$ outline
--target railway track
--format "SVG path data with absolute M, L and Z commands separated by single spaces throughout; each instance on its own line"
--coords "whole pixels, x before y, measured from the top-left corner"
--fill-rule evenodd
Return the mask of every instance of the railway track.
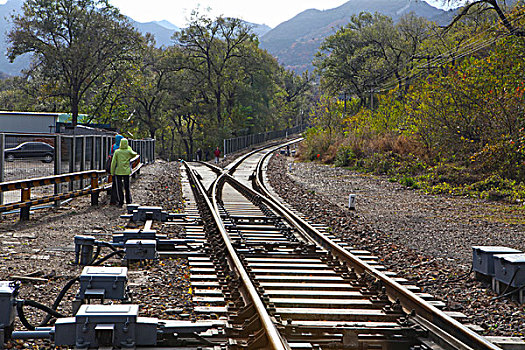
M 265 171 L 270 155 L 286 144 L 253 151 L 223 169 L 204 163 L 183 163 L 182 182 L 184 213 L 167 213 L 158 207 L 128 206 L 128 214 L 124 216 L 135 223 L 132 228 L 113 233 L 113 242 L 103 242 L 88 236 L 75 236 L 75 262 L 85 266 L 81 276 L 69 281 L 61 296 L 77 281 L 81 283 L 73 306 L 75 317 L 58 318 L 54 326 L 28 327 L 28 331 L 13 331 L 13 326 L 1 326 L 13 321 L 15 303 L 19 317 L 23 316 L 23 304 L 46 310 L 41 304 L 15 300 L 19 286 L 0 281 L 0 308 L 9 312 L 7 317 L 0 312 L 0 350 L 5 339 L 49 339 L 57 345 L 74 346 L 78 348 L 147 347 L 154 349 L 167 348 L 181 350 L 266 349 L 447 350 L 451 349 L 494 350 L 501 349 L 456 320 L 462 315 L 440 311 L 444 304 L 403 279 L 386 270 L 379 257 L 338 240 L 328 228 L 310 223 L 299 213 L 283 204 L 266 184 Z M 117 259 L 111 261 L 111 267 L 93 267 L 117 255 L 139 278 L 142 261 L 172 258 L 181 259 L 189 268 L 189 294 L 192 299 L 191 313 L 174 320 L 162 320 L 139 317 L 139 305 L 130 305 L 125 280 L 126 269 L 116 267 Z M 156 232 L 160 222 L 164 226 L 175 225 L 176 237 Z M 101 248 L 112 248 L 111 254 L 97 260 Z M 116 304 L 104 303 L 105 299 L 117 300 Z M 89 305 L 101 298 L 101 305 Z
M 370 252 L 356 249 L 338 240 L 323 227 L 316 227 L 283 205 L 266 185 L 264 171 L 269 155 L 277 148 L 269 148 L 252 152 L 227 168 L 224 172 L 219 169 L 199 163 L 186 164 L 188 185 L 185 190 L 192 189 L 190 196 L 198 205 L 204 224 L 206 252 L 211 256 L 190 258 L 192 284 L 197 295 L 205 295 L 195 300 L 211 305 L 210 311 L 219 312 L 231 320 L 230 348 L 295 349 L 500 349 L 463 325 L 451 315 L 439 310 L 444 305 L 386 270 Z

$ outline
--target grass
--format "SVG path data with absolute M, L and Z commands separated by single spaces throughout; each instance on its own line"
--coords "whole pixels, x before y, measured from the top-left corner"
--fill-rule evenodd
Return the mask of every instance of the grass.
M 482 219 L 488 222 L 495 223 L 499 223 L 513 225 L 525 225 L 525 205 L 504 205 L 498 204 L 487 209 L 492 214 L 475 215 L 474 218 Z

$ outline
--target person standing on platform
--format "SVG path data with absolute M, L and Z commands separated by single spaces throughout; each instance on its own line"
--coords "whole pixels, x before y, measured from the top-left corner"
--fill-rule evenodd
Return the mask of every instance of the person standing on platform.
M 217 146 L 214 152 L 215 158 L 215 164 L 218 164 L 219 162 L 220 152 L 221 154 L 219 147 Z
M 204 160 L 202 158 L 202 149 L 200 148 L 198 148 L 196 152 L 197 159 L 195 160 L 200 161 Z
M 131 204 L 132 200 L 129 185 L 129 176 L 131 172 L 130 160 L 134 158 L 138 154 L 129 147 L 127 139 L 123 138 L 120 142 L 120 147 L 115 152 L 112 158 L 111 169 L 111 173 L 116 183 L 118 206 L 122 207 L 124 203 L 124 191 L 125 193 L 125 200 L 127 204 Z

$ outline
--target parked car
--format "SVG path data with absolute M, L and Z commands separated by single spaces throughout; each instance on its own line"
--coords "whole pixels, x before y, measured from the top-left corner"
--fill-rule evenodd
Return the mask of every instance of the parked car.
M 54 147 L 46 143 L 42 142 L 24 142 L 15 147 L 5 149 L 4 153 L 6 161 L 13 161 L 16 159 L 24 159 L 41 160 L 42 162 L 49 163 L 53 161 L 54 157 Z

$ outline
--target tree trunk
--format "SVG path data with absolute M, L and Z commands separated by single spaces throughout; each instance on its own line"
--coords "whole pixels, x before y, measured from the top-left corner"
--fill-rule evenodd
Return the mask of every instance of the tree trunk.
M 72 98 L 71 99 L 71 105 L 72 125 L 74 129 L 76 127 L 78 123 L 79 107 L 79 99 L 77 94 L 73 94 Z

